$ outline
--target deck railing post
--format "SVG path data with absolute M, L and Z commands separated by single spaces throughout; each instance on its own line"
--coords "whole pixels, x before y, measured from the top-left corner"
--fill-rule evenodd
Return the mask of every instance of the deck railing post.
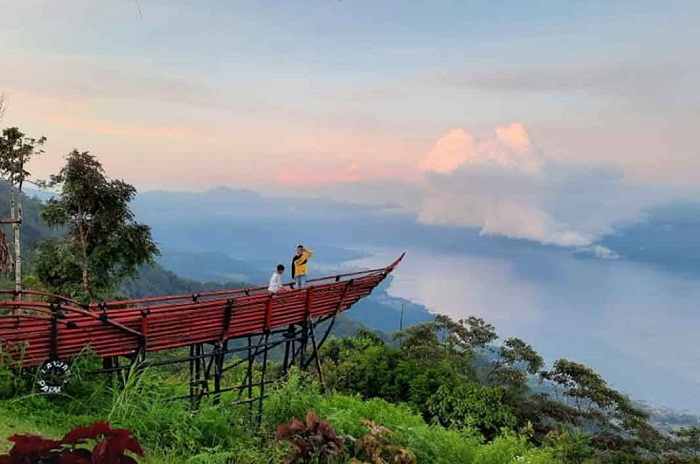
M 60 313 L 61 303 L 50 304 L 51 315 L 50 324 L 50 352 L 51 360 L 59 360 L 58 349 L 58 318 Z

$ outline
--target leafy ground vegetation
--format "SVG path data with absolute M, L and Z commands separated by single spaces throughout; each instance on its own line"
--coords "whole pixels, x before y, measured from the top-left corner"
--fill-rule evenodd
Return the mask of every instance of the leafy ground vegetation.
M 147 371 L 130 376 L 125 385 L 112 385 L 110 380 L 80 374 L 96 364 L 87 358 L 75 369 L 75 377 L 69 384 L 64 395 L 52 399 L 29 390 L 16 393 L 1 402 L 0 431 L 7 436 L 26 433 L 39 434 L 55 442 L 33 440 L 38 448 L 64 449 L 77 436 L 82 439 L 86 434 L 66 433 L 78 427 L 87 427 L 107 419 L 114 429 L 128 429 L 145 453 L 145 457 L 127 453 L 132 458 L 147 463 L 183 463 L 371 462 L 501 463 L 523 458 L 527 462 L 558 462 L 550 450 L 534 448 L 525 438 L 506 432 L 487 445 L 477 431 L 467 428 L 446 429 L 438 425 L 429 425 L 407 405 L 395 405 L 380 399 L 364 400 L 356 395 L 322 394 L 314 380 L 293 373 L 267 398 L 261 422 L 252 422 L 247 408 L 228 406 L 233 396 L 223 396 L 220 406 L 204 401 L 194 414 L 188 402 L 169 400 L 183 391 L 183 379 L 176 377 L 164 378 L 160 373 Z M 15 443 L 26 445 L 29 440 L 0 443 L 0 452 L 8 452 Z M 31 376 L 25 376 L 15 388 L 26 388 L 32 383 Z M 30 460 L 18 462 L 54 462 Z
M 575 363 L 559 362 L 549 371 L 541 371 L 542 388 L 562 390 L 560 399 L 553 393 L 535 393 L 529 388 L 527 367 L 509 367 L 524 361 L 509 351 L 515 346 L 532 355 L 528 348 L 510 340 L 488 361 L 482 354 L 460 350 L 445 324 L 454 324 L 453 330 L 491 330 L 477 319 L 463 324 L 441 319 L 434 323 L 401 333 L 399 345 L 386 344 L 368 331 L 350 338 L 330 340 L 322 351 L 329 394 L 324 392 L 312 375 L 292 371 L 269 395 L 260 419 L 245 406 L 231 406 L 237 395 L 225 393 L 218 404 L 205 398 L 195 412 L 188 401 L 171 399 L 187 392 L 186 371 L 152 369 L 111 377 L 88 373 L 101 366 L 99 359 L 87 353 L 74 361 L 70 380 L 61 396 L 48 397 L 37 392 L 35 373 L 0 370 L 0 434 L 14 441 L 0 441 L 0 453 L 8 453 L 15 446 L 54 450 L 53 457 L 67 451 L 87 461 L 14 460 L 0 459 L 0 463 L 47 463 L 51 462 L 132 463 L 447 463 L 488 464 L 511 463 L 700 463 L 700 435 L 697 429 L 684 429 L 671 438 L 648 427 L 643 414 L 630 406 L 627 399 L 606 387 L 598 375 Z M 124 458 L 100 461 L 94 456 L 101 449 L 116 449 Z M 226 382 L 238 381 L 245 372 L 234 370 L 228 372 Z M 39 435 L 54 442 L 23 438 L 23 434 Z M 439 331 L 439 337 L 426 336 Z

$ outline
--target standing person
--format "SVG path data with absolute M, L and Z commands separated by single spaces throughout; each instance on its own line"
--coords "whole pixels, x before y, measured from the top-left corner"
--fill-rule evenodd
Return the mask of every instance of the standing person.
M 296 288 L 301 288 L 306 285 L 308 269 L 308 261 L 313 254 L 313 251 L 307 248 L 302 245 L 298 245 L 295 255 L 292 260 L 292 277 L 296 284 Z
M 275 294 L 280 291 L 284 290 L 282 280 L 282 276 L 285 270 L 285 265 L 279 264 L 276 269 L 276 270 L 271 276 L 269 284 L 268 290 L 271 294 Z

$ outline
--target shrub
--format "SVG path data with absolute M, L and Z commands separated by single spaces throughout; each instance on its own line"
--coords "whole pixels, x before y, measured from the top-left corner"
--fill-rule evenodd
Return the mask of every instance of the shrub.
M 516 423 L 516 418 L 507 406 L 502 403 L 503 389 L 496 387 L 483 387 L 472 383 L 453 388 L 442 386 L 430 398 L 427 405 L 428 411 L 445 426 L 458 428 L 469 427 L 477 428 L 487 439 L 491 439 L 498 435 L 503 428 L 513 428 Z
M 393 443 L 392 431 L 386 427 L 380 426 L 371 421 L 365 420 L 364 422 L 370 429 L 369 433 L 356 441 L 355 445 L 356 455 L 373 464 L 416 464 L 416 459 L 414 453 Z M 354 459 L 349 463 L 361 463 Z
M 508 463 L 537 464 L 563 464 L 563 462 L 554 457 L 549 451 L 533 448 L 528 443 L 524 437 L 519 437 L 509 434 L 505 434 L 498 437 L 491 442 L 478 448 L 473 464 L 504 464 Z
M 470 429 L 452 430 L 426 424 L 421 416 L 412 411 L 408 406 L 392 404 L 378 399 L 364 401 L 358 396 L 334 394 L 322 399 L 317 404 L 318 412 L 328 419 L 338 433 L 359 437 L 365 435 L 367 430 L 362 421 L 366 419 L 391 429 L 396 444 L 411 450 L 415 455 L 417 462 L 423 463 L 440 464 L 471 463 L 481 440 L 479 434 Z
M 327 421 L 321 419 L 313 410 L 309 410 L 306 415 L 306 419 L 304 423 L 295 418 L 289 423 L 280 425 L 277 430 L 276 439 L 287 442 L 292 446 L 292 450 L 285 462 L 290 463 L 307 463 L 313 458 L 320 463 L 327 463 L 332 462 L 339 457 L 343 449 L 343 444 L 341 440 Z
M 317 384 L 310 382 L 306 379 L 296 370 L 291 370 L 285 380 L 269 391 L 269 396 L 265 399 L 263 417 L 263 426 L 274 431 L 278 424 L 284 423 L 289 421 L 294 417 L 304 417 L 309 409 L 314 408 L 323 401 L 323 397 L 318 388 Z M 318 412 L 325 417 L 322 411 Z
M 576 464 L 584 463 L 593 456 L 594 450 L 590 443 L 590 436 L 582 433 L 571 433 L 564 431 L 562 432 L 550 432 L 544 439 L 543 446 L 551 451 L 553 455 L 567 463 Z

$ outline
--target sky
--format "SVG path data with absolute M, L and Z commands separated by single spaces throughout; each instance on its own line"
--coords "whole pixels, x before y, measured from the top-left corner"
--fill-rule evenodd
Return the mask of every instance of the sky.
M 360 201 L 388 201 L 412 211 L 421 222 L 479 227 L 483 233 L 523 238 L 566 247 L 588 247 L 620 223 L 639 219 L 648 206 L 680 198 L 700 199 L 700 54 L 700 4 L 696 2 L 543 1 L 539 2 L 306 0 L 302 1 L 70 1 L 0 0 L 0 89 L 10 100 L 2 125 L 16 125 L 30 135 L 47 137 L 46 154 L 31 166 L 39 179 L 60 168 L 65 154 L 75 148 L 96 154 L 112 177 L 124 179 L 142 189 L 202 190 L 222 185 L 268 192 L 320 195 Z

